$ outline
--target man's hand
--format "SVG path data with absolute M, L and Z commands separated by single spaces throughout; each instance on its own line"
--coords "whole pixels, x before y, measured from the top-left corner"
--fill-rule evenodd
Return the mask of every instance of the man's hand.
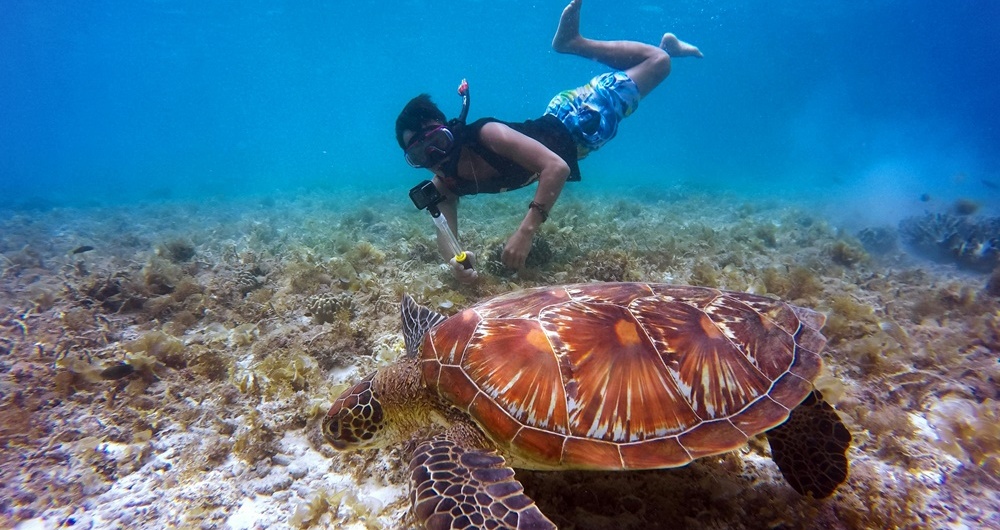
M 519 229 L 508 240 L 504 248 L 502 256 L 502 262 L 507 268 L 518 270 L 524 268 L 527 257 L 530 251 L 532 240 L 532 234 L 526 230 Z
M 475 254 L 469 251 L 466 251 L 466 260 L 472 266 L 469 268 L 465 268 L 463 264 L 458 262 L 454 257 L 449 262 L 452 268 L 453 273 L 460 284 L 468 285 L 474 283 L 478 278 L 478 274 L 475 268 L 476 265 Z

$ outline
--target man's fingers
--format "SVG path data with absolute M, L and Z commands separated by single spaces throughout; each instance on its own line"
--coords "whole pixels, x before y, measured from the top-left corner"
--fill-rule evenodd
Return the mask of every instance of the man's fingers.
M 454 258 L 452 258 L 449 263 L 453 269 L 453 273 L 458 281 L 463 284 L 469 284 L 475 282 L 478 277 L 477 271 L 473 268 L 466 269 L 465 267 Z
M 511 269 L 519 270 L 523 268 L 526 261 L 526 257 L 521 257 L 511 254 L 505 254 L 503 257 L 503 262 L 505 266 Z

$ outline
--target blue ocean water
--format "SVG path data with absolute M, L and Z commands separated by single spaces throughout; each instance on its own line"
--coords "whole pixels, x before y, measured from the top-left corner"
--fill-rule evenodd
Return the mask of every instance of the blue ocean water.
M 516 0 L 446 2 L 202 2 L 159 0 L 70 2 L 5 0 L 0 5 L 0 203 L 112 203 L 152 197 L 227 197 L 347 186 L 404 189 L 427 175 L 406 166 L 393 137 L 393 122 L 402 105 L 416 93 L 429 92 L 449 115 L 458 113 L 457 82 L 467 77 L 474 94 L 470 118 L 492 115 L 512 122 L 539 116 L 553 94 L 579 85 L 606 68 L 588 60 L 552 53 L 549 42 L 564 3 Z M 970 197 L 991 209 L 1000 203 L 1000 44 L 1000 4 L 992 0 L 888 0 L 860 3 L 778 1 L 766 3 L 710 0 L 677 3 L 585 1 L 581 31 L 588 37 L 656 42 L 666 30 L 701 47 L 705 59 L 675 59 L 670 79 L 645 100 L 609 146 L 582 162 L 584 182 L 573 185 L 596 190 L 640 186 L 676 186 L 759 195 L 800 194 L 891 210 L 893 205 L 914 203 L 921 192 L 944 198 Z

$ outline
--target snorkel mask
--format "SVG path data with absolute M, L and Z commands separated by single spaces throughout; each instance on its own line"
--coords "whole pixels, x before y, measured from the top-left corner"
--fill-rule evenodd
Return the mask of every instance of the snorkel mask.
M 439 125 L 428 128 L 413 135 L 404 151 L 407 163 L 414 168 L 425 168 L 432 167 L 449 157 L 452 153 L 455 146 L 455 138 L 451 129 L 464 125 L 468 113 L 470 102 L 468 82 L 464 78 L 458 88 L 458 94 L 463 97 L 463 106 L 458 118 L 449 121 L 447 125 Z
M 431 167 L 448 157 L 454 145 L 454 137 L 451 131 L 444 125 L 439 125 L 415 134 L 405 149 L 405 158 L 408 164 L 415 168 L 426 168 Z

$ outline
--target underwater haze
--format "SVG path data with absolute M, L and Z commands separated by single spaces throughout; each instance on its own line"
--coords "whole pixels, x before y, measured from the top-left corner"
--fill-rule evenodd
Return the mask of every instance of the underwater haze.
M 606 67 L 550 48 L 566 0 L 362 1 L 0 0 L 0 529 L 107 528 L 412 529 L 434 498 L 409 491 L 439 456 L 424 458 L 419 439 L 442 431 L 424 421 L 458 419 L 467 447 L 461 465 L 484 466 L 469 472 L 491 494 L 511 493 L 489 513 L 530 502 L 559 528 L 583 530 L 736 529 L 1000 529 L 1000 0 L 740 1 L 582 0 L 583 36 L 659 43 L 666 31 L 700 48 L 704 58 L 674 57 L 670 76 L 622 123 L 615 140 L 580 162 L 582 181 L 567 183 L 539 225 L 534 187 L 462 198 L 457 237 L 443 256 L 430 215 L 413 206 L 406 192 L 432 173 L 408 166 L 393 134 L 398 113 L 413 96 L 428 92 L 450 118 L 460 114 L 459 82 L 471 83 L 470 120 L 492 116 L 512 123 L 540 117 L 553 95 L 585 84 Z M 507 470 L 480 450 L 496 449 L 516 465 L 589 418 L 599 418 L 562 453 L 605 455 L 579 465 L 615 469 L 622 463 L 676 465 L 642 449 L 673 446 L 699 458 L 681 467 L 653 471 Z M 408 382 L 362 378 L 404 357 L 407 343 L 462 358 L 446 368 L 390 371 Z M 400 321 L 403 294 L 450 322 L 414 343 L 415 331 L 439 318 L 419 311 L 421 325 Z M 344 390 L 365 410 L 347 427 L 322 427 Z M 402 443 L 358 452 L 341 451 L 347 438 L 376 433 L 399 433 Z M 480 388 L 440 389 L 446 370 L 456 381 L 463 370 Z M 531 247 L 520 270 L 509 268 L 510 244 Z M 451 487 L 441 487 L 439 510 L 455 504 Z M 405 386 L 429 402 L 406 407 Z M 795 402 L 810 385 L 823 399 Z M 701 444 L 705 428 L 728 435 Z M 577 440 L 604 437 L 599 450 Z
M 4 204 L 116 203 L 155 198 L 227 197 L 315 189 L 406 187 L 426 176 L 407 167 L 393 138 L 394 117 L 411 96 L 428 91 L 450 117 L 458 112 L 457 83 L 467 77 L 472 87 L 471 119 L 490 115 L 514 122 L 539 116 L 554 93 L 581 85 L 605 68 L 597 63 L 552 52 L 549 42 L 564 3 L 531 1 L 395 2 L 249 2 L 119 1 L 69 2 L 6 0 L 0 6 L 0 170 Z M 668 30 L 702 48 L 704 60 L 675 60 L 670 78 L 624 123 L 617 139 L 582 163 L 583 187 L 592 190 L 637 185 L 678 185 L 759 195 L 815 196 L 887 208 L 911 205 L 922 192 L 945 199 L 963 195 L 990 205 L 1000 203 L 1000 99 L 996 90 L 1000 69 L 1000 4 L 989 0 L 835 2 L 618 2 L 587 0 L 581 29 L 587 37 L 655 42 Z

